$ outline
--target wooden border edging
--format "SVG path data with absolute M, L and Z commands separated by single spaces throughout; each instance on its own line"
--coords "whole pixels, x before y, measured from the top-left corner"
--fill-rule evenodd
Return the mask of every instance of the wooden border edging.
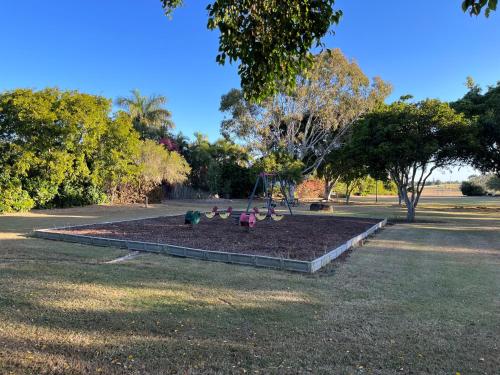
M 363 240 L 383 227 L 387 224 L 387 219 L 384 220 L 376 224 L 370 228 L 366 231 L 351 239 L 342 245 L 330 251 L 322 256 L 311 261 L 311 268 L 310 273 L 314 273 L 338 257 L 343 253 L 353 247 L 357 245 Z
M 40 229 L 34 231 L 34 236 L 39 238 L 69 242 L 95 246 L 110 247 L 115 247 L 125 249 L 132 251 L 139 251 L 165 254 L 173 256 L 228 263 L 246 265 L 307 273 L 312 273 L 316 272 L 346 251 L 362 242 L 364 239 L 383 227 L 387 224 L 387 219 L 384 219 L 367 230 L 334 249 L 328 252 L 322 256 L 311 261 L 305 261 L 264 256 L 206 250 L 166 244 L 114 239 L 108 238 L 69 234 L 55 232 L 59 229 L 68 229 L 73 227 L 64 227 L 51 229 Z M 105 222 L 108 224 L 114 222 Z M 80 227 L 80 224 L 74 227 Z

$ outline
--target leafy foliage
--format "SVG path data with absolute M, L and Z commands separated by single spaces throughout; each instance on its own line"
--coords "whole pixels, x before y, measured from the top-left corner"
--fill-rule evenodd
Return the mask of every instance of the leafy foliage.
M 479 185 L 473 182 L 467 181 L 463 181 L 461 184 L 460 189 L 463 195 L 468 196 L 482 196 L 486 194 L 486 193 L 482 186 Z
M 462 3 L 462 10 L 465 12 L 469 12 L 470 15 L 479 15 L 484 8 L 485 10 L 485 16 L 488 17 L 492 11 L 496 11 L 498 0 L 464 0 Z
M 487 91 L 483 94 L 481 88 L 473 83 L 471 79 L 468 82 L 469 92 L 460 100 L 452 104 L 453 108 L 474 120 L 474 125 L 472 128 L 472 139 L 467 149 L 470 160 L 473 166 L 485 173 L 492 172 L 500 176 L 500 82 L 493 86 L 489 87 Z
M 322 45 L 321 40 L 329 31 L 331 26 L 338 23 L 342 16 L 342 10 L 334 10 L 335 0 L 216 0 L 206 6 L 209 14 L 207 26 L 210 30 L 219 29 L 219 52 L 216 57 L 216 61 L 223 66 L 228 59 L 230 63 L 239 61 L 238 70 L 245 99 L 260 101 L 281 91 L 283 87 L 292 88 L 296 85 L 295 77 L 311 67 L 313 59 L 310 49 Z M 488 17 L 491 11 L 496 10 L 497 0 L 463 0 L 462 5 L 463 11 L 478 16 L 484 8 Z M 170 18 L 174 9 L 183 4 L 183 0 L 161 0 L 165 12 Z
M 489 179 L 486 184 L 487 188 L 492 190 L 495 191 L 500 191 L 500 177 L 492 175 Z
M 368 175 L 367 169 L 360 157 L 362 150 L 358 150 L 352 147 L 351 138 L 351 134 L 347 134 L 344 138 L 343 143 L 327 154 L 324 161 L 319 167 L 316 172 L 317 176 L 324 180 L 324 198 L 329 200 L 332 192 L 339 182 L 344 183 L 344 191 L 348 201 L 350 195 L 355 189 L 362 190 L 363 181 Z
M 169 152 L 151 141 L 154 146 L 141 142 L 128 114 L 121 112 L 110 118 L 111 101 L 105 98 L 71 91 L 61 91 L 57 89 L 47 89 L 39 91 L 20 89 L 0 94 L 0 212 L 26 210 L 36 207 L 63 207 L 99 203 L 114 199 L 120 188 L 126 185 L 136 188 L 146 169 L 141 163 L 141 150 L 148 147 L 163 153 L 160 159 L 150 163 L 153 169 L 157 167 L 156 162 L 161 164 L 163 178 L 167 181 L 183 180 L 179 169 L 188 168 L 179 154 Z
M 321 44 L 321 38 L 327 34 L 331 25 L 339 22 L 342 12 L 333 9 L 335 0 L 215 0 L 207 6 L 209 16 L 207 27 L 212 30 L 219 29 L 219 52 L 215 60 L 220 64 L 238 61 L 241 83 L 246 99 L 263 99 L 277 92 L 282 84 L 292 88 L 295 84 L 295 77 L 311 66 L 313 60 L 310 49 Z M 173 9 L 181 4 L 182 0 L 161 0 L 166 12 L 170 15 Z
M 262 172 L 269 172 L 278 173 L 284 180 L 294 184 L 300 184 L 304 178 L 302 171 L 304 166 L 302 162 L 293 158 L 287 153 L 282 150 L 276 150 L 276 151 L 268 155 L 257 160 L 253 167 L 256 172 L 256 174 Z
M 110 101 L 101 97 L 54 89 L 35 91 L 22 89 L 0 94 L 0 131 L 1 165 L 9 175 L 8 184 L 15 186 L 20 196 L 29 196 L 36 207 L 50 207 L 57 201 L 63 200 L 67 189 L 59 190 L 64 180 L 70 185 L 80 184 L 88 186 L 92 185 L 92 172 L 89 167 L 96 155 L 100 139 L 106 131 L 109 120 L 108 116 L 111 106 Z
M 157 140 L 168 135 L 168 131 L 174 127 L 174 125 L 171 119 L 171 113 L 163 107 L 166 103 L 166 98 L 163 96 L 142 96 L 139 90 L 131 90 L 131 97 L 119 97 L 116 101 L 117 105 L 123 108 L 131 117 L 135 128 L 139 133 L 143 139 L 153 139 Z
M 427 100 L 417 103 L 396 102 L 390 105 L 382 105 L 353 128 L 352 147 L 356 150 L 360 150 L 363 162 L 367 167 L 370 174 L 377 177 L 388 176 L 396 183 L 408 210 L 407 221 L 413 221 L 420 196 L 428 177 L 437 168 L 447 166 L 462 158 L 461 151 L 468 140 L 467 133 L 469 123 L 464 116 L 455 112 L 448 104 L 433 100 Z
M 221 138 L 215 142 L 211 143 L 206 136 L 200 133 L 195 133 L 195 138 L 193 142 L 189 143 L 185 137 L 181 134 L 174 139 L 175 146 L 186 159 L 191 167 L 191 171 L 189 177 L 189 184 L 193 189 L 208 191 L 212 194 L 217 194 L 224 197 L 239 198 L 247 197 L 252 187 L 252 182 L 254 179 L 253 172 L 250 167 L 251 156 L 247 148 L 237 144 L 225 138 Z
M 137 162 L 139 169 L 138 183 L 140 187 L 140 191 L 145 195 L 153 188 L 163 182 L 171 184 L 185 182 L 191 169 L 185 159 L 176 152 L 167 150 L 161 145 L 151 140 L 146 140 L 140 144 L 139 158 Z
M 478 195 L 493 194 L 497 191 L 500 191 L 500 178 L 493 174 L 485 174 L 476 176 L 477 175 L 470 176 L 467 182 L 471 185 L 480 187 L 483 194 L 476 194 Z M 465 193 L 464 193 L 464 195 L 470 195 Z

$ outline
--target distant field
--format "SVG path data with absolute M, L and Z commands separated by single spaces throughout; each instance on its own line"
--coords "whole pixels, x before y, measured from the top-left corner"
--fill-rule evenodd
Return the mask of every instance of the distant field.
M 313 276 L 148 254 L 115 265 L 106 262 L 128 253 L 122 250 L 48 241 L 25 236 L 36 228 L 182 213 L 189 208 L 208 209 L 213 203 L 173 201 L 165 205 L 115 207 L 100 206 L 0 216 L 0 374 L 188 374 L 225 373 L 424 374 L 496 374 L 500 366 L 499 338 L 500 329 L 500 198 L 482 197 L 423 197 L 416 224 L 399 224 L 404 212 L 393 197 L 382 197 L 377 205 L 371 197 L 355 198 L 352 206 L 337 205 L 334 215 L 364 217 L 387 217 L 398 224 L 389 226 L 351 254 L 346 261 L 335 263 Z M 244 201 L 218 201 L 217 206 L 243 208 Z
M 424 196 L 462 196 L 462 194 L 460 190 L 460 185 L 458 184 L 442 184 L 440 185 L 436 185 L 426 186 L 423 191 L 422 194 Z

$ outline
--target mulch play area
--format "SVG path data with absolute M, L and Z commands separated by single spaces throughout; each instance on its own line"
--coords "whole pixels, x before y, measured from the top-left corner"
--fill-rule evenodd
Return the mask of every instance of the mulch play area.
M 117 239 L 167 244 L 207 250 L 285 258 L 290 259 L 310 261 L 333 249 L 365 231 L 380 221 L 376 219 L 346 218 L 327 216 L 297 215 L 284 217 L 281 221 L 264 220 L 249 231 L 239 226 L 234 218 L 223 220 L 219 217 L 211 219 L 202 216 L 201 222 L 193 228 L 184 224 L 184 215 L 112 223 L 100 224 L 63 229 L 58 231 L 63 233 Z

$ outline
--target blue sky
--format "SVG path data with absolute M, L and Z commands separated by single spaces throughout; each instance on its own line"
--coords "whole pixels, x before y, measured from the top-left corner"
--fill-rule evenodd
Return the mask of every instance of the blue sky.
M 27 87 L 39 89 L 49 86 L 57 86 L 64 89 L 74 89 L 115 98 L 136 87 L 146 94 L 161 94 L 167 96 L 177 129 L 190 136 L 195 131 L 206 133 L 213 139 L 217 138 L 222 115 L 218 112 L 220 96 L 239 84 L 235 66 L 218 66 L 215 62 L 219 35 L 206 29 L 206 0 L 185 0 L 185 5 L 176 11 L 171 21 L 163 15 L 159 0 L 77 0 L 71 1 L 49 0 L 3 1 L 0 11 L 0 32 L 3 37 L 0 53 L 0 90 Z M 482 16 L 474 19 L 460 11 L 461 0 L 430 1 L 393 1 L 339 0 L 336 7 L 344 10 L 344 16 L 334 35 L 324 39 L 328 48 L 340 48 L 349 57 L 355 59 L 368 76 L 379 76 L 393 84 L 394 92 L 390 100 L 410 92 L 418 99 L 430 97 L 453 101 L 463 95 L 465 78 L 470 75 L 481 85 L 493 84 L 500 79 L 500 12 L 493 13 L 488 20 Z M 463 170 L 457 174 L 465 177 L 470 171 Z

